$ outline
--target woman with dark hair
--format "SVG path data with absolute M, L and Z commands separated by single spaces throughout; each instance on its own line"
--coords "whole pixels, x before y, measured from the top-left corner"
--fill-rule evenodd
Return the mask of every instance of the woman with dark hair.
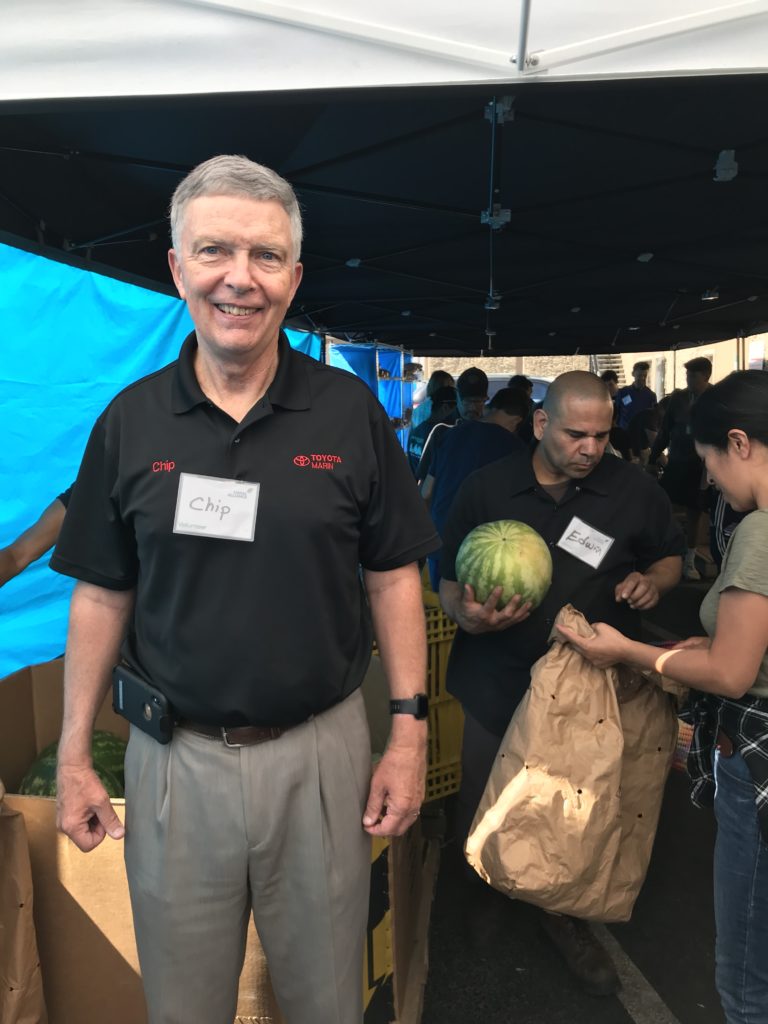
M 717 984 L 728 1024 L 768 1024 L 768 703 L 768 371 L 738 371 L 703 393 L 691 410 L 691 428 L 698 455 L 703 459 L 708 477 L 734 510 L 748 513 L 732 534 L 718 577 L 701 605 L 700 618 L 708 636 L 689 639 L 662 653 L 655 647 L 630 640 L 606 624 L 597 623 L 593 639 L 582 639 L 566 628 L 560 631 L 588 660 L 603 668 L 621 661 L 657 671 L 692 687 L 692 707 L 696 730 L 689 760 L 694 802 L 713 805 L 718 825 L 714 862 Z

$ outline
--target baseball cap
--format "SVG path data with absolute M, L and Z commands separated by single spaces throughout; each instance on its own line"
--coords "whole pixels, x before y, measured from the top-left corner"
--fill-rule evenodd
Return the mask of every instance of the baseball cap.
M 466 398 L 470 398 L 487 397 L 488 391 L 488 379 L 486 374 L 480 369 L 476 367 L 470 367 L 461 373 L 457 381 L 456 389 L 461 397 Z

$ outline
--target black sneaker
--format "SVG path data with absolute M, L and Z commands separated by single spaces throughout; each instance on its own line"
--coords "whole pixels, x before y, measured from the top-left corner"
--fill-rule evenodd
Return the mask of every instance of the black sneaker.
M 541 924 L 544 931 L 562 955 L 569 969 L 585 991 L 593 995 L 603 996 L 612 995 L 619 991 L 621 984 L 617 973 L 608 953 L 594 935 L 588 923 L 579 919 L 565 915 L 542 913 Z

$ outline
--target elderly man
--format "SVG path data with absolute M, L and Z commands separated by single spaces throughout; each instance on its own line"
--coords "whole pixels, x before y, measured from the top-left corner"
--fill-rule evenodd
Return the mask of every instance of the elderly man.
M 532 664 L 545 653 L 554 618 L 562 606 L 570 602 L 590 620 L 608 621 L 629 635 L 638 636 L 641 612 L 651 608 L 680 578 L 684 541 L 671 515 L 670 503 L 655 481 L 630 463 L 605 455 L 614 410 L 606 384 L 593 374 L 576 370 L 559 376 L 550 387 L 542 407 L 533 414 L 537 447 L 495 462 L 473 474 L 459 490 L 444 528 L 440 598 L 446 612 L 459 626 L 447 668 L 447 689 L 461 701 L 465 712 L 462 785 L 457 808 L 457 838 L 464 843 L 503 735 L 515 709 L 529 685 Z M 472 588 L 456 581 L 456 554 L 463 539 L 477 524 L 504 519 L 520 520 L 537 530 L 550 547 L 553 560 L 553 585 L 541 606 L 533 610 L 516 595 L 500 612 L 496 608 L 501 586 L 482 605 L 475 600 Z M 584 988 L 595 994 L 610 994 L 619 987 L 615 969 L 585 922 L 569 917 L 543 914 L 541 923 Z M 574 535 L 594 541 L 592 545 L 575 542 Z M 473 898 L 473 907 L 481 907 L 484 900 Z
M 364 382 L 291 351 L 280 326 L 302 277 L 300 209 L 290 185 L 272 171 L 241 157 L 221 156 L 199 165 L 178 186 L 171 205 L 171 273 L 195 325 L 176 362 L 121 391 L 99 418 L 90 437 L 52 566 L 80 580 L 73 595 L 65 672 L 65 708 L 58 774 L 60 827 L 84 852 L 124 833 L 90 764 L 92 722 L 121 656 L 141 685 L 149 682 L 170 704 L 174 734 L 163 744 L 133 723 L 126 761 L 126 860 L 142 974 L 151 1024 L 185 1021 L 230 1024 L 234 1016 L 249 910 L 253 910 L 280 1006 L 291 1024 L 359 1024 L 362 1016 L 361 967 L 369 887 L 370 837 L 402 834 L 418 814 L 425 774 L 425 637 L 417 560 L 436 547 L 434 532 L 386 416 Z M 360 686 L 371 652 L 373 625 L 391 691 L 393 720 L 389 744 L 371 779 L 370 748 Z

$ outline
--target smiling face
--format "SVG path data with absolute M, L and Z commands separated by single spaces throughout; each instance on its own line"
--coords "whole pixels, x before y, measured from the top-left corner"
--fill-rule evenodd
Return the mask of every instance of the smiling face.
M 534 412 L 534 433 L 539 442 L 534 457 L 540 482 L 559 482 L 569 479 L 581 480 L 592 471 L 602 458 L 609 439 L 614 406 L 610 401 L 564 394 L 554 412 L 548 414 L 543 408 Z
M 292 260 L 292 241 L 288 214 L 277 200 L 260 201 L 241 196 L 200 196 L 187 203 L 181 228 L 179 250 L 169 251 L 169 263 L 178 292 L 186 302 L 195 327 L 201 351 L 216 360 L 249 364 L 276 349 L 279 330 L 302 277 L 302 265 Z

